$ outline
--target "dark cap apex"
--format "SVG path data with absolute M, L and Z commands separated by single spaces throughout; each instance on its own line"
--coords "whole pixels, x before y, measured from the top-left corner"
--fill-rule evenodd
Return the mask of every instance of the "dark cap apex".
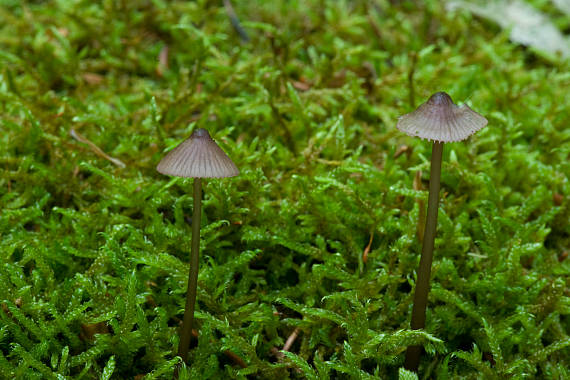
M 208 131 L 206 129 L 202 128 L 198 128 L 192 133 L 191 137 L 194 138 L 205 138 L 210 137 L 210 135 Z
M 438 92 L 434 94 L 428 99 L 428 103 L 433 105 L 442 106 L 450 106 L 454 103 L 453 102 L 451 98 L 447 93 L 443 92 Z

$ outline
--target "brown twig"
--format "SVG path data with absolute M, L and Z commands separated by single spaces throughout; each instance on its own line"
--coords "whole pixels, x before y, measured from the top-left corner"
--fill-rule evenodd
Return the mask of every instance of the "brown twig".
M 87 144 L 95 154 L 111 162 L 117 166 L 121 168 L 125 168 L 127 166 L 123 162 L 116 158 L 112 157 L 107 154 L 95 144 L 79 133 L 72 128 L 70 131 L 70 135 L 75 139 L 80 142 Z
M 163 77 L 164 74 L 166 70 L 168 70 L 169 66 L 168 62 L 169 56 L 169 49 L 168 45 L 164 45 L 158 55 L 158 62 L 156 68 L 156 72 L 159 77 Z
M 373 240 L 374 234 L 373 230 L 370 235 L 369 243 L 368 244 L 365 248 L 363 254 L 362 259 L 364 263 L 367 263 L 368 255 L 370 251 Z
M 280 363 L 281 362 L 283 361 L 285 357 L 281 351 L 285 351 L 289 351 L 294 343 L 300 332 L 300 328 L 295 328 L 294 330 L 287 339 L 282 349 L 282 350 L 277 349 L 279 348 L 273 347 L 269 350 L 277 359 Z
M 285 351 L 289 351 L 299 334 L 300 330 L 299 328 L 295 328 L 295 329 L 288 338 L 285 343 L 282 350 Z
M 410 152 L 411 154 L 411 149 L 409 146 L 405 145 L 401 145 L 395 152 L 393 157 L 396 158 L 397 158 L 403 154 L 406 153 L 409 158 Z
M 233 352 L 229 350 L 225 350 L 224 353 L 229 359 L 237 365 L 242 368 L 247 368 L 247 365 L 243 359 Z

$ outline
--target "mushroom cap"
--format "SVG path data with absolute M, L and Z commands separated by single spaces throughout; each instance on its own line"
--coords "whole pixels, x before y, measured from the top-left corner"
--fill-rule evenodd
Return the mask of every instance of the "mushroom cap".
M 207 130 L 201 128 L 194 131 L 191 136 L 168 153 L 159 163 L 156 168 L 158 172 L 163 174 L 181 177 L 202 178 L 215 178 L 230 177 L 238 175 L 239 171 L 233 162 L 211 137 Z
M 430 97 L 427 102 L 421 105 L 414 111 L 400 117 L 397 124 L 397 128 L 401 131 L 411 136 L 416 136 L 425 139 L 442 142 L 450 142 L 463 140 L 479 130 L 486 126 L 488 122 L 486 118 L 474 111 L 467 105 L 458 106 L 454 104 L 450 96 L 444 92 L 437 92 Z

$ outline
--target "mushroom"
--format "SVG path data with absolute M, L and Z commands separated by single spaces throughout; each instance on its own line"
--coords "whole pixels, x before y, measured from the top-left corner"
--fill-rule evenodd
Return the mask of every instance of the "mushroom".
M 200 239 L 201 208 L 202 194 L 202 178 L 215 178 L 232 177 L 238 175 L 239 171 L 232 161 L 210 136 L 207 130 L 201 128 L 194 131 L 190 137 L 167 154 L 159 163 L 155 169 L 162 174 L 180 177 L 194 178 L 193 199 L 192 233 L 191 248 L 191 259 L 184 316 L 178 351 L 178 355 L 186 362 L 191 336 L 194 315 L 197 285 Z
M 418 272 L 412 312 L 411 329 L 421 329 L 425 327 L 425 318 L 435 236 L 436 232 L 439 197 L 442 155 L 444 143 L 464 140 L 474 133 L 486 126 L 488 120 L 466 105 L 458 106 L 454 104 L 450 96 L 444 92 L 436 92 L 428 100 L 414 111 L 399 118 L 397 128 L 406 134 L 433 141 L 427 215 L 422 250 Z M 405 369 L 417 371 L 421 354 L 421 346 L 410 346 L 407 350 L 405 364 Z

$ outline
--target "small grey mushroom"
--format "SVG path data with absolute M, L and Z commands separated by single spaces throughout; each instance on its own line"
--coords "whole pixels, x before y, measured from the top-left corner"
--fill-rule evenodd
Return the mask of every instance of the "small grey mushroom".
M 237 176 L 239 171 L 234 163 L 210 136 L 209 132 L 204 129 L 196 129 L 188 139 L 184 141 L 166 155 L 157 166 L 157 171 L 163 174 L 181 177 L 194 178 L 191 256 L 187 295 L 183 322 L 178 350 L 178 355 L 186 362 L 190 345 L 196 298 L 200 241 L 201 206 L 202 190 L 201 178 L 219 178 Z
M 444 143 L 464 140 L 487 125 L 487 119 L 476 112 L 466 105 L 458 106 L 454 104 L 450 96 L 444 92 L 436 92 L 428 100 L 414 111 L 399 118 L 397 128 L 401 131 L 411 136 L 433 141 L 430 176 L 428 207 L 421 256 L 417 276 L 411 322 L 411 329 L 421 329 L 425 327 L 426 312 L 435 237 L 436 233 L 443 147 Z M 409 370 L 417 371 L 421 354 L 421 346 L 411 346 L 407 349 L 404 367 Z
M 160 161 L 156 168 L 160 173 L 168 175 L 191 178 L 220 178 L 237 176 L 239 171 L 233 162 L 211 137 L 207 130 L 201 128 L 194 131 L 188 139 L 184 141 L 171 151 Z
M 487 119 L 476 112 L 466 105 L 458 106 L 454 104 L 450 96 L 444 92 L 437 92 L 430 97 L 427 102 L 421 105 L 414 111 L 400 117 L 397 124 L 397 128 L 401 131 L 413 137 L 417 137 L 434 141 L 445 142 L 452 142 L 464 140 L 487 125 Z

